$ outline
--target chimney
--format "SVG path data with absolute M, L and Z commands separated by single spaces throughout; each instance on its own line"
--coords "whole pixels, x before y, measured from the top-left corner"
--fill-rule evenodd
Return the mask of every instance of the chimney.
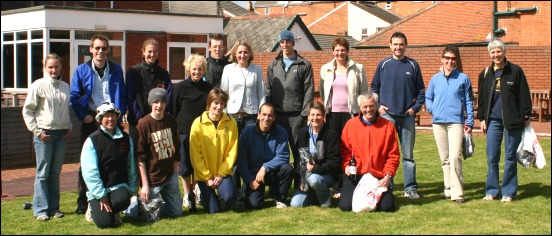
M 250 11 L 248 12 L 254 11 L 252 3 L 252 1 L 248 1 L 246 11 Z

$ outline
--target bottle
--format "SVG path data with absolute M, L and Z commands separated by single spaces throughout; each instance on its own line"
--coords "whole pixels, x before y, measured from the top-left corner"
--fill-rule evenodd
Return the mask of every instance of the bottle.
M 350 161 L 349 162 L 349 167 L 348 165 L 349 170 L 349 174 L 348 179 L 351 180 L 356 180 L 357 170 L 355 157 L 354 152 L 354 150 L 353 150 Z

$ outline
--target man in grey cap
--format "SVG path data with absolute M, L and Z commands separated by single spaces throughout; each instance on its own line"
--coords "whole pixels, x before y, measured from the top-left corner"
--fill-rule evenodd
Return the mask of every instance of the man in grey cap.
M 314 98 L 313 72 L 311 63 L 298 54 L 294 49 L 295 41 L 294 36 L 289 30 L 284 30 L 278 35 L 278 40 L 281 50 L 277 57 L 268 66 L 266 89 L 267 95 L 266 101 L 273 104 L 276 114 L 276 122 L 285 128 L 288 133 L 290 145 L 294 158 L 299 156 L 295 145 L 301 128 L 306 127 L 307 123 L 306 119 L 308 115 L 308 105 Z
M 165 109 L 169 100 L 167 91 L 162 88 L 153 88 L 148 95 L 148 102 L 151 107 L 151 113 L 141 119 L 138 123 L 137 127 L 138 137 L 136 153 L 142 188 L 139 192 L 139 197 L 145 202 L 161 197 L 165 203 L 161 208 L 161 212 L 165 215 L 171 217 L 177 217 L 182 215 L 182 197 L 179 187 L 177 168 L 180 161 L 180 148 L 181 144 L 175 118 L 170 113 L 165 113 Z

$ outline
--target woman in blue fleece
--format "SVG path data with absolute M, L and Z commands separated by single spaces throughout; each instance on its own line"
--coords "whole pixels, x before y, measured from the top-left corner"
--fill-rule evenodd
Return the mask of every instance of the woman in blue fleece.
M 464 132 L 471 133 L 474 123 L 473 100 L 473 94 L 471 82 L 467 75 L 457 70 L 457 63 L 459 59 L 459 52 L 457 48 L 452 46 L 448 46 L 443 50 L 441 59 L 442 65 L 439 72 L 432 77 L 426 95 L 426 107 L 433 117 L 432 121 L 433 125 L 434 134 L 438 149 L 444 176 L 444 191 L 445 197 L 460 203 L 464 202 L 463 180 L 462 167 L 462 156 L 461 156 L 463 137 Z

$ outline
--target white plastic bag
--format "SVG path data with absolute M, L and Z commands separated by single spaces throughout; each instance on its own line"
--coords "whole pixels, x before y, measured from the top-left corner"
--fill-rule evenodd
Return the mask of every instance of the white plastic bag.
M 381 198 L 382 193 L 387 191 L 387 187 L 378 187 L 378 179 L 374 177 L 368 173 L 363 176 L 357 185 L 355 189 L 353 194 L 352 205 L 352 211 L 357 213 L 364 212 L 368 212 L 376 210 L 377 204 Z
M 517 152 L 517 159 L 520 164 L 527 168 L 531 166 L 535 167 L 539 169 L 543 169 L 546 164 L 545 157 L 536 135 L 532 127 L 529 125 L 523 130 L 521 141 L 518 147 Z

